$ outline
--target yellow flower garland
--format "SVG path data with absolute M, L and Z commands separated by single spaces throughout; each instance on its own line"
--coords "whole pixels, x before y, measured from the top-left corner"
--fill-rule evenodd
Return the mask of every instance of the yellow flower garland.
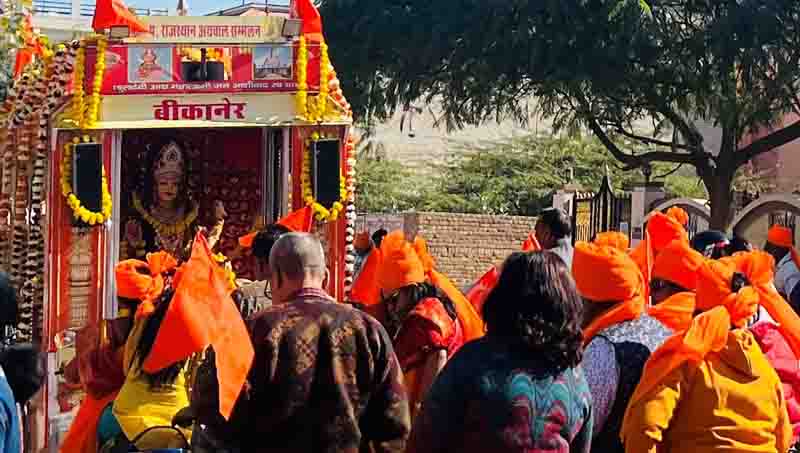
M 236 279 L 237 278 L 236 274 L 233 270 L 231 265 L 226 265 L 229 263 L 229 259 L 225 255 L 220 252 L 212 255 L 212 258 L 222 267 L 225 272 L 228 279 L 228 283 L 231 291 L 233 291 L 237 288 Z
M 74 193 L 71 182 L 72 178 L 72 154 L 74 145 L 80 144 L 80 140 L 76 137 L 72 142 L 65 145 L 62 160 L 60 164 L 60 182 L 63 196 L 66 198 L 68 206 L 72 209 L 75 218 L 89 225 L 100 225 L 106 222 L 112 216 L 112 199 L 108 187 L 108 183 L 104 168 L 102 174 L 102 208 L 101 212 L 94 212 L 82 206 L 81 202 Z M 88 142 L 90 138 L 85 136 L 83 142 Z
M 307 79 L 308 65 L 308 44 L 306 38 L 301 36 L 299 39 L 297 61 L 297 91 L 295 96 L 297 116 L 302 119 L 309 122 L 318 122 L 323 120 L 331 114 L 332 109 L 328 102 L 329 90 L 329 82 L 331 71 L 328 46 L 324 40 L 320 42 L 319 92 L 317 96 L 310 96 L 308 93 L 308 83 Z
M 311 168 L 310 147 L 312 142 L 317 141 L 321 138 L 319 134 L 315 132 L 312 135 L 310 140 L 306 140 L 303 152 L 303 168 L 301 180 L 303 199 L 307 206 L 311 207 L 313 211 L 315 219 L 319 221 L 336 221 L 343 210 L 348 195 L 345 178 L 343 178 L 340 169 L 340 197 L 339 201 L 334 202 L 330 209 L 326 208 L 316 201 L 311 185 Z
M 173 236 L 179 234 L 185 231 L 198 217 L 199 209 L 197 205 L 195 205 L 190 213 L 182 220 L 173 224 L 166 224 L 153 217 L 143 206 L 137 194 L 135 192 L 132 197 L 132 203 L 134 208 L 146 222 L 150 224 L 160 235 Z
M 97 40 L 95 70 L 92 93 L 91 93 L 88 106 L 86 104 L 84 85 L 85 81 L 85 63 L 86 41 L 82 40 L 76 57 L 74 86 L 73 89 L 72 120 L 78 125 L 80 129 L 90 129 L 95 126 L 97 119 L 101 101 L 101 92 L 105 69 L 105 55 L 107 47 L 107 39 L 101 35 Z

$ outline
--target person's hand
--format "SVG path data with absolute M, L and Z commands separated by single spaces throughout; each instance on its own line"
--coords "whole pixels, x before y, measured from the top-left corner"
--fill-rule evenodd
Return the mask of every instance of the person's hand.
M 191 427 L 195 420 L 195 415 L 191 407 L 187 406 L 179 410 L 175 415 L 172 420 L 172 425 L 177 426 L 183 428 L 187 428 Z
M 224 220 L 227 216 L 223 203 L 219 200 L 214 201 L 214 217 L 216 221 L 220 221 Z

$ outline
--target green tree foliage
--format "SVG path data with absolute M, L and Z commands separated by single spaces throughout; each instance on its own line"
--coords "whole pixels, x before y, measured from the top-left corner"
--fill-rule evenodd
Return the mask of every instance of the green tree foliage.
M 322 10 L 331 51 L 356 112 L 369 118 L 385 116 L 399 105 L 441 99 L 447 125 L 454 128 L 509 116 L 525 119 L 533 107 L 555 120 L 556 127 L 575 129 L 579 126 L 592 132 L 626 169 L 651 167 L 660 161 L 692 167 L 703 181 L 711 199 L 712 227 L 723 228 L 732 216 L 732 184 L 738 169 L 755 157 L 800 137 L 800 121 L 776 127 L 787 113 L 800 112 L 800 3 L 796 0 L 715 0 L 693 1 L 651 0 L 645 8 L 635 1 L 599 0 L 507 1 L 503 2 L 407 0 L 399 3 L 386 0 L 324 0 Z M 718 126 L 722 140 L 710 150 L 700 129 L 706 125 Z M 752 143 L 745 138 L 756 129 L 767 133 Z M 619 146 L 620 138 L 630 139 L 630 146 Z M 638 126 L 644 121 L 653 124 L 647 131 Z
M 619 190 L 643 179 L 638 172 L 622 171 L 615 160 L 606 153 L 604 147 L 596 139 L 545 138 L 530 136 L 469 148 L 458 147 L 457 157 L 441 167 L 435 175 L 427 178 L 416 176 L 398 162 L 390 160 L 359 159 L 357 199 L 358 209 L 370 212 L 396 212 L 413 209 L 427 211 L 473 213 L 503 215 L 535 215 L 543 208 L 551 206 L 553 192 L 571 181 L 588 191 L 596 190 L 608 167 L 613 185 Z M 667 177 L 665 181 L 668 190 L 680 196 L 705 197 L 697 178 L 676 173 Z M 659 164 L 654 175 L 668 172 L 668 166 Z

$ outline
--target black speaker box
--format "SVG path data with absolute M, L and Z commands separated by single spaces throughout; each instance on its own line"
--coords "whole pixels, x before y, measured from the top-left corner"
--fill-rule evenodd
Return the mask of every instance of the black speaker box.
M 339 201 L 340 197 L 340 154 L 341 144 L 339 139 L 325 139 L 313 142 L 313 156 L 312 171 L 314 186 L 314 191 L 316 200 L 325 207 L 330 208 L 334 202 Z
M 82 206 L 93 212 L 100 212 L 102 209 L 102 145 L 99 143 L 81 143 L 74 146 L 73 159 L 73 173 L 72 178 L 73 190 L 76 196 L 80 201 Z M 82 224 L 78 219 L 77 223 Z

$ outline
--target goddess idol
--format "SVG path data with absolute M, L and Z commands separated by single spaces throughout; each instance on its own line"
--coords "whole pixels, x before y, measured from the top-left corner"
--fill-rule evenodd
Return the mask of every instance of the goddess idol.
M 225 212 L 224 207 L 220 201 L 214 203 L 213 224 L 208 230 L 199 224 L 199 205 L 191 196 L 189 188 L 189 164 L 188 157 L 177 141 L 168 141 L 157 153 L 148 166 L 142 189 L 143 194 L 134 191 L 131 196 L 132 213 L 124 224 L 124 236 L 121 242 L 120 259 L 136 258 L 143 259 L 147 253 L 163 250 L 182 261 L 188 259 L 191 251 L 192 241 L 198 231 L 205 231 L 209 244 L 213 250 L 221 235 L 224 224 Z

